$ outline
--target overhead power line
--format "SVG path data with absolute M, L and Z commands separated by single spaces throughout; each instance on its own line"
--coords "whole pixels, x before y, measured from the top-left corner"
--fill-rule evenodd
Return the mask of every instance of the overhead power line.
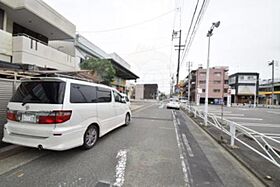
M 144 24 L 150 22 L 151 22 L 160 18 L 168 15 L 176 10 L 177 9 L 173 9 L 160 15 L 153 18 L 149 19 L 136 23 L 124 26 L 113 28 L 101 30 L 89 31 L 80 31 L 78 32 L 85 33 L 98 33 L 111 32 L 119 30 L 121 30 L 133 27 Z
M 183 62 L 190 48 L 194 38 L 199 25 L 207 7 L 209 2 L 209 0 L 204 0 L 201 7 L 199 12 L 195 23 L 191 34 L 186 46 L 186 47 L 184 51 L 181 63 Z

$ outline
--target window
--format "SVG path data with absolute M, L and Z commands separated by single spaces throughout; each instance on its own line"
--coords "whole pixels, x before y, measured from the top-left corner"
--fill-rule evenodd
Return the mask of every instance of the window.
M 34 81 L 32 82 L 22 82 L 14 95 L 11 99 L 10 101 L 12 102 L 31 103 L 37 103 L 56 104 L 61 104 L 63 103 L 65 88 L 65 84 L 64 82 L 44 81 Z
M 205 93 L 205 89 L 202 89 L 202 92 Z
M 0 29 L 2 29 L 3 31 L 4 27 L 4 10 L 0 9 Z
M 199 84 L 205 84 L 207 82 L 205 80 L 201 80 L 200 79 Z
M 244 80 L 244 76 L 239 76 L 239 80 Z
M 114 91 L 113 92 L 115 100 L 115 102 L 122 102 L 122 96 L 118 93 Z
M 221 75 L 221 72 L 214 72 L 214 75 L 218 77 L 222 76 Z
M 228 89 L 224 89 L 224 93 L 227 93 L 228 91 Z
M 217 80 L 214 80 L 214 84 L 221 84 L 221 81 Z
M 213 89 L 214 93 L 220 93 L 220 89 L 214 89 L 214 91 Z
M 84 85 L 76 84 L 71 84 L 70 95 L 70 102 L 73 103 L 93 103 L 97 102 L 96 93 L 96 87 Z
M 97 88 L 97 101 L 98 103 L 111 102 L 112 99 L 111 94 L 111 90 L 106 88 L 98 87 Z
M 206 72 L 200 72 L 199 75 L 202 76 L 206 76 Z

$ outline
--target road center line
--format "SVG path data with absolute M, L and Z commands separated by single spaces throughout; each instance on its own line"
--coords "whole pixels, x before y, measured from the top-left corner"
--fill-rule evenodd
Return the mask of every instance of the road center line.
M 176 121 L 176 119 L 174 115 L 174 113 L 172 110 L 173 118 L 173 124 L 175 128 L 176 137 L 177 141 L 177 144 L 179 149 L 179 153 L 181 161 L 182 168 L 184 177 L 185 185 L 186 187 L 190 187 L 192 186 L 191 184 L 192 182 L 190 170 L 188 163 L 186 165 L 187 160 L 184 158 L 183 153 L 183 144 L 179 137 L 178 132 Z
M 118 162 L 116 166 L 115 171 L 116 180 L 113 185 L 119 187 L 120 187 L 124 184 L 125 178 L 125 173 L 127 158 L 127 150 L 123 149 L 125 150 L 119 150 L 119 151 L 116 157 L 118 160 Z
M 185 134 L 182 134 L 183 140 L 184 143 L 187 149 L 187 151 L 190 157 L 194 157 L 194 155 L 188 141 Z

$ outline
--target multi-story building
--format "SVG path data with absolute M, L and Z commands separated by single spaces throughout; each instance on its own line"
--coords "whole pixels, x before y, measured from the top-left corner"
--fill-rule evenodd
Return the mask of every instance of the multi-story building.
M 226 102 L 227 93 L 228 89 L 228 67 L 222 66 L 221 67 L 217 66 L 218 67 L 211 67 L 209 70 L 209 80 L 208 99 L 209 103 L 218 104 L 216 103 Z M 186 78 L 185 83 L 186 87 L 185 92 L 185 96 L 188 96 L 188 86 L 189 88 L 188 81 L 189 77 L 190 79 L 190 93 L 191 101 L 198 103 L 205 103 L 206 80 L 206 71 L 208 70 L 201 68 L 203 67 L 200 67 L 196 70 L 192 70 L 188 76 Z
M 267 80 L 263 80 L 260 82 L 259 89 L 259 104 L 272 105 L 280 105 L 280 79 L 275 79 L 273 85 L 274 89 L 273 90 L 274 99 L 272 102 L 272 83 L 271 79 Z
M 233 94 L 231 99 L 232 101 L 232 103 L 238 103 L 242 104 L 246 103 L 250 104 L 251 103 L 253 104 L 255 99 L 257 102 L 259 83 L 259 73 L 253 72 L 239 72 L 229 76 L 229 85 L 232 90 L 234 90 L 234 94 Z
M 156 99 L 158 95 L 158 85 L 156 84 L 136 84 L 135 91 L 135 99 L 139 100 L 140 98 L 140 100 L 145 99 Z
M 81 35 L 77 34 L 75 38 L 73 40 L 63 41 L 53 41 L 49 44 L 53 47 L 64 52 L 70 53 L 75 55 L 76 59 L 76 63 L 79 65 L 89 58 L 98 59 L 107 59 L 111 62 L 113 66 L 116 71 L 116 78 L 115 76 L 113 83 L 112 81 L 112 86 L 122 92 L 127 92 L 126 87 L 126 80 L 135 80 L 139 77 L 133 73 L 130 69 L 131 68 L 129 64 L 123 59 L 118 55 L 115 53 L 108 54 L 103 50 Z
M 69 21 L 41 0 L 0 0 L 0 36 L 1 40 L 0 45 L 0 61 L 9 63 L 28 64 L 46 68 L 66 70 L 77 70 L 79 67 L 75 60 L 75 55 L 69 52 L 63 52 L 52 47 L 48 44 L 53 40 L 66 40 L 75 38 L 76 26 Z

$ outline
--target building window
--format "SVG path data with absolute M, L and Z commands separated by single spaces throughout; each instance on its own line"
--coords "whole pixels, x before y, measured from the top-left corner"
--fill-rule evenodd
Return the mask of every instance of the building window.
M 199 74 L 200 76 L 204 76 L 205 77 L 206 76 L 206 72 L 200 72 Z
M 214 84 L 221 84 L 221 81 L 217 80 L 214 80 Z
M 200 79 L 199 84 L 205 84 L 207 82 L 205 80 L 201 80 Z
M 221 72 L 214 72 L 214 75 L 217 77 L 221 77 Z
M 240 81 L 241 80 L 244 80 L 244 76 L 239 76 Z
M 224 89 L 224 93 L 227 93 L 228 91 L 228 89 Z
M 0 9 L 0 29 L 3 30 L 4 28 L 4 10 Z
M 213 92 L 216 93 L 220 93 L 220 89 L 214 89 Z
M 205 89 L 202 89 L 202 92 L 205 93 Z

